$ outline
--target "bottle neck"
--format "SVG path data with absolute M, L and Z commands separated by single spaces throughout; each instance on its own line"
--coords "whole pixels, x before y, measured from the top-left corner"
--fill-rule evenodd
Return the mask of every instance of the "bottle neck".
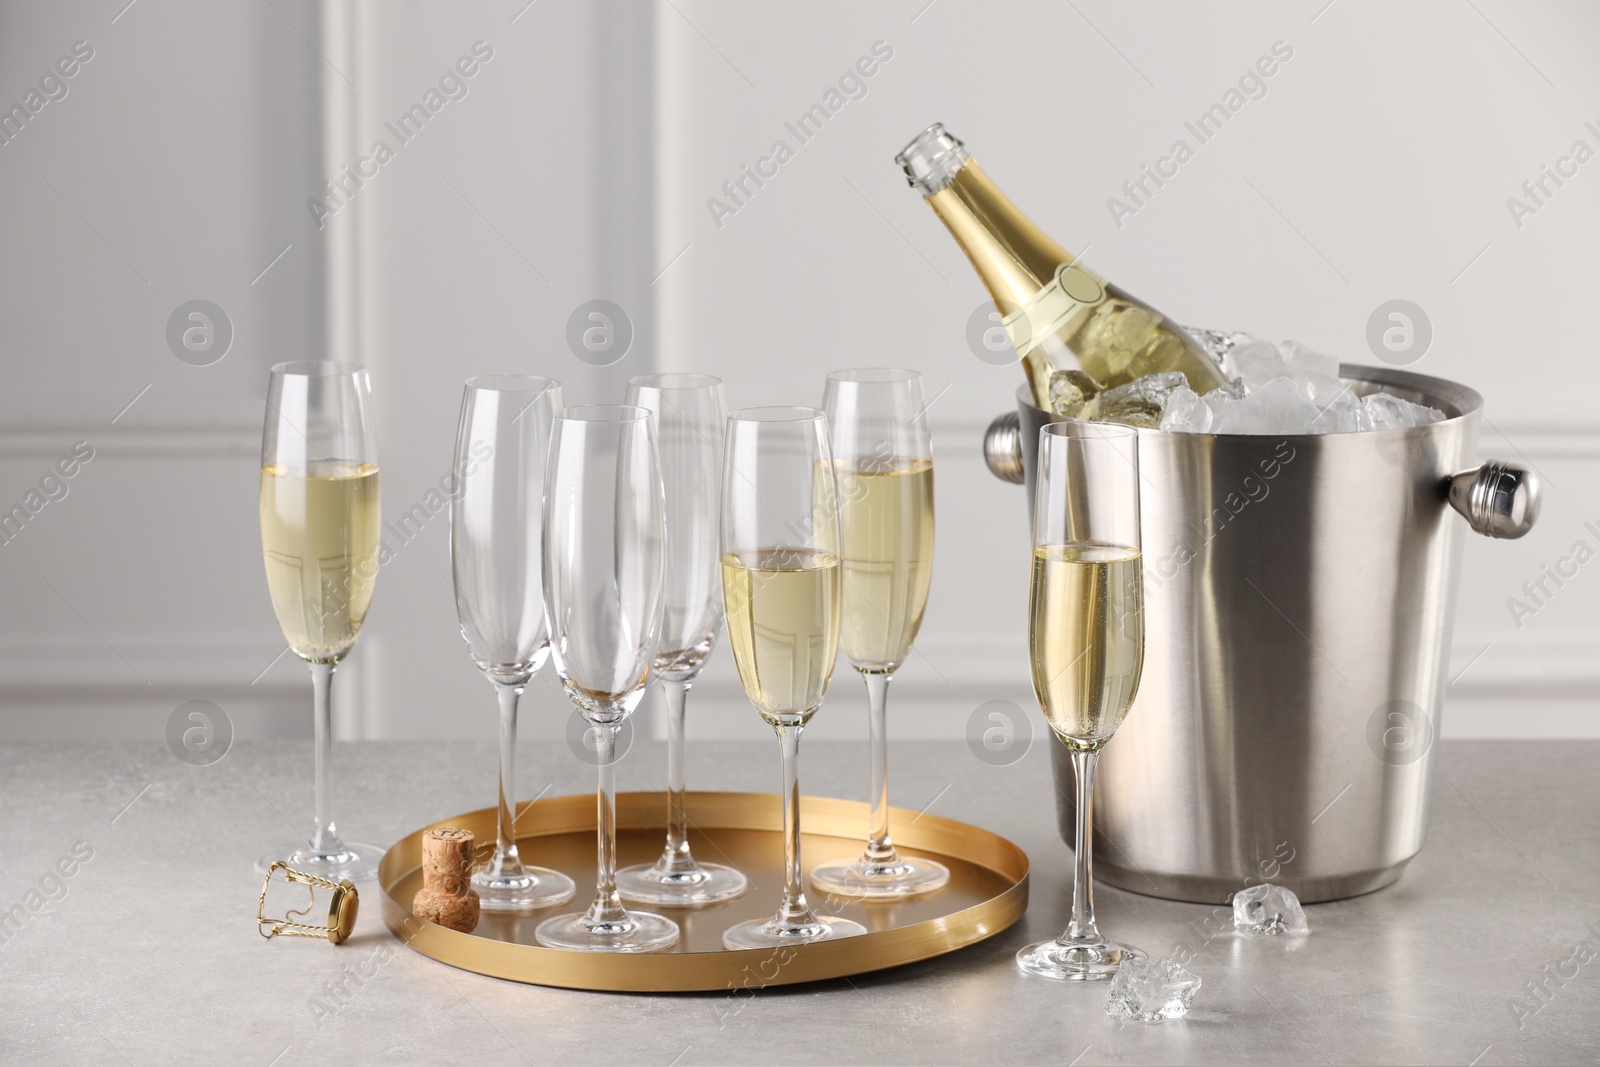
M 1031 222 L 973 160 L 967 159 L 945 186 L 926 198 L 968 256 L 997 306 L 1007 311 L 1024 304 L 1052 279 L 1058 266 L 1074 257 Z

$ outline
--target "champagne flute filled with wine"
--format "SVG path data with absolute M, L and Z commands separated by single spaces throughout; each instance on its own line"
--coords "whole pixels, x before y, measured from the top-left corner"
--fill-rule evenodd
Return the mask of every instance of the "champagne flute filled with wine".
M 378 567 L 380 515 L 379 483 L 370 381 L 364 367 L 348 363 L 309 361 L 278 364 L 271 369 L 263 435 L 259 502 L 265 569 L 274 611 L 290 649 L 309 665 L 314 685 L 315 811 L 313 834 L 303 846 L 269 853 L 256 862 L 263 873 L 276 861 L 333 881 L 359 881 L 375 877 L 382 849 L 344 842 L 337 833 L 331 809 L 331 688 L 334 671 L 351 649 L 365 620 Z
M 886 723 L 887 692 L 894 673 L 912 652 L 927 600 L 933 564 L 933 460 L 919 373 L 896 369 L 860 369 L 830 373 L 824 399 L 838 484 L 841 552 L 842 650 L 863 678 L 868 694 L 871 777 L 870 819 L 865 850 L 855 861 L 821 866 L 811 873 L 816 888 L 844 897 L 871 900 L 897 899 L 936 891 L 948 884 L 949 870 L 933 860 L 900 855 L 889 834 Z
M 1137 429 L 1113 424 L 1068 421 L 1046 425 L 1040 435 L 1030 602 L 1030 657 L 1035 694 L 1052 729 L 1071 754 L 1076 780 L 1076 815 L 1074 892 L 1071 923 L 1060 938 L 1027 946 L 1017 953 L 1017 964 L 1026 973 L 1063 980 L 1109 979 L 1123 963 L 1145 957 L 1142 951 L 1102 938 L 1096 926 L 1092 893 L 1092 800 L 1097 756 L 1123 721 L 1136 694 L 1143 664 L 1144 641 Z
M 494 687 L 499 705 L 499 791 L 496 846 L 486 865 L 472 874 L 472 884 L 485 911 L 525 911 L 564 903 L 576 893 L 573 880 L 555 870 L 523 865 L 516 842 L 515 757 L 518 705 L 524 689 L 548 657 L 550 640 L 542 593 L 542 498 L 552 422 L 561 405 L 561 384 L 547 378 L 523 375 L 475 376 L 466 383 L 458 426 L 450 501 L 450 557 L 459 624 L 473 661 Z
M 587 911 L 546 918 L 534 931 L 540 945 L 583 951 L 646 952 L 670 946 L 680 938 L 677 923 L 653 913 L 626 911 L 616 889 L 615 761 L 617 732 L 643 697 L 658 650 L 664 598 L 667 542 L 662 484 L 651 412 L 634 405 L 566 407 L 555 420 L 544 493 L 543 583 L 553 658 L 566 693 L 588 722 L 599 773 L 597 797 L 598 863 L 596 896 Z
M 722 468 L 722 437 L 726 418 L 721 379 L 704 374 L 670 373 L 631 378 L 625 400 L 653 412 L 665 494 L 668 535 L 668 560 L 662 636 L 654 668 L 667 703 L 668 741 L 668 821 L 665 848 L 656 863 L 625 868 L 616 875 L 620 894 L 628 900 L 657 905 L 698 906 L 736 898 L 746 891 L 747 878 L 733 867 L 697 860 L 690 851 L 685 803 L 684 737 L 686 695 L 711 652 L 721 620 L 719 529 Z
M 805 897 L 802 881 L 797 760 L 800 735 L 825 697 L 839 649 L 841 568 L 835 477 L 825 415 L 818 409 L 794 407 L 762 407 L 733 412 L 728 421 L 722 503 L 722 588 L 729 641 L 743 687 L 754 708 L 778 735 L 782 751 L 785 892 L 774 917 L 740 923 L 724 931 L 723 942 L 728 949 L 773 948 L 865 933 L 865 928 L 852 920 L 814 914 Z

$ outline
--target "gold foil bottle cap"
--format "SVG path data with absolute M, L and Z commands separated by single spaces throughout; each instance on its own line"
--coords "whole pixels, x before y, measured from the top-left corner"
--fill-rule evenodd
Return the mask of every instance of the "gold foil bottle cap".
M 259 933 L 267 939 L 278 935 L 323 938 L 336 945 L 347 939 L 353 931 L 359 909 L 359 896 L 355 885 L 348 880 L 336 881 L 294 870 L 282 862 L 274 862 L 269 869 L 258 902 L 257 924 Z M 290 909 L 284 918 L 268 918 L 265 914 L 265 900 L 275 872 L 284 870 L 286 882 L 305 884 L 308 888 L 308 902 L 306 909 Z M 316 887 L 331 890 L 326 926 L 294 921 L 292 917 L 309 915 L 315 906 Z

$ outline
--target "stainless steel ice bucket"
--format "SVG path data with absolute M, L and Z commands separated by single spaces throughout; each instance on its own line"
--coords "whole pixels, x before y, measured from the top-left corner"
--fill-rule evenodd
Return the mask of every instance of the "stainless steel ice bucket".
M 1482 397 L 1445 380 L 1389 369 L 1343 365 L 1340 374 L 1360 393 L 1382 390 L 1447 411 L 1447 421 L 1413 429 L 1316 436 L 1222 436 L 1140 430 L 1142 532 L 1146 591 L 1146 653 L 1140 690 L 1126 722 L 1103 753 L 1095 796 L 1095 870 L 1102 880 L 1128 890 L 1185 901 L 1220 902 L 1245 885 L 1267 880 L 1290 887 L 1303 901 L 1336 900 L 1393 883 L 1424 842 L 1463 530 L 1510 538 L 1526 532 L 1538 513 L 1538 484 L 1529 470 L 1506 463 L 1473 464 Z M 1039 429 L 1053 417 L 1033 406 L 1024 387 L 1017 414 L 997 418 L 984 444 L 995 474 L 1027 485 L 1031 514 Z M 1052 745 L 1061 834 L 1073 840 L 1072 770 L 1064 745 Z

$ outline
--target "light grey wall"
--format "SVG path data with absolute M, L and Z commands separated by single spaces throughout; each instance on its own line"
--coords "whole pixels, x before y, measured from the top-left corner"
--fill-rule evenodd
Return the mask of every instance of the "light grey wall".
M 74 41 L 89 40 L 96 56 L 0 155 L 7 218 L 0 253 L 4 386 L 0 393 L 0 502 L 14 502 L 78 439 L 97 455 L 0 555 L 0 736 L 155 735 L 176 703 L 199 696 L 225 705 L 243 737 L 307 733 L 305 675 L 282 650 L 261 579 L 254 499 L 262 388 L 270 362 L 325 352 L 367 360 L 377 388 L 386 518 L 407 513 L 447 469 L 462 378 L 500 368 L 559 376 L 572 400 L 616 398 L 624 377 L 656 366 L 722 373 L 733 404 L 818 401 L 828 368 L 904 364 L 926 373 L 939 467 L 938 568 L 922 641 L 894 686 L 895 733 L 958 736 L 975 706 L 996 697 L 1030 706 L 1024 651 L 1024 500 L 983 470 L 977 440 L 1021 379 L 973 358 L 964 333 L 984 294 L 959 252 L 890 159 L 928 121 L 944 120 L 1035 220 L 1107 275 L 1182 321 L 1296 337 L 1349 361 L 1370 362 L 1365 323 L 1380 302 L 1403 296 L 1427 310 L 1436 337 L 1415 369 L 1468 383 L 1488 395 L 1484 452 L 1535 464 L 1550 483 L 1541 526 L 1521 543 L 1469 540 L 1460 595 L 1447 735 L 1596 735 L 1599 562 L 1587 564 L 1519 627 L 1506 603 L 1581 540 L 1600 549 L 1600 423 L 1583 316 L 1600 274 L 1588 247 L 1600 215 L 1600 160 L 1586 164 L 1518 227 L 1506 201 L 1581 138 L 1600 151 L 1600 78 L 1591 62 L 1600 16 L 1587 4 L 1289 4 L 931 3 L 405 3 L 0 3 L 0 102 L 16 102 Z M 339 677 L 339 732 L 348 736 L 489 736 L 493 714 L 455 627 L 441 513 L 384 566 L 366 633 Z M 481 39 L 495 55 L 320 231 L 305 203 Z M 1119 228 L 1105 202 L 1158 156 L 1280 39 L 1294 55 L 1192 160 Z M 634 349 L 610 369 L 580 363 L 563 340 L 571 311 L 597 296 L 622 304 L 636 325 Z M 166 348 L 167 316 L 196 296 L 221 304 L 236 329 L 232 350 L 214 367 L 187 367 Z M 693 697 L 691 735 L 762 736 L 720 649 Z M 785 129 L 879 40 L 894 54 L 806 145 Z M 795 156 L 718 227 L 705 203 L 782 138 Z M 843 667 L 814 735 L 861 735 L 861 686 Z M 527 730 L 552 737 L 569 711 L 548 678 L 530 696 Z
M 626 377 L 650 366 L 656 242 L 650 225 L 653 122 L 647 107 L 653 75 L 652 12 L 638 4 L 365 5 L 357 6 L 358 35 L 371 86 L 361 93 L 363 144 L 436 83 L 441 73 L 480 40 L 493 50 L 461 100 L 448 103 L 351 204 L 365 235 L 358 257 L 367 287 L 364 334 L 381 406 L 385 515 L 397 519 L 426 498 L 450 466 L 463 379 L 475 373 L 539 373 L 562 380 L 567 403 L 620 401 Z M 370 685 L 363 728 L 370 736 L 493 736 L 495 703 L 461 642 L 449 578 L 445 513 L 440 512 L 404 545 L 396 539 L 358 649 Z M 602 368 L 577 359 L 566 345 L 566 320 L 579 305 L 601 297 L 627 309 L 638 337 L 621 361 Z M 523 718 L 527 734 L 557 736 L 571 708 L 547 668 L 528 692 Z
M 0 553 L 0 736 L 157 736 L 168 714 L 183 699 L 206 698 L 226 705 L 242 729 L 264 734 L 304 729 L 282 717 L 285 701 L 302 696 L 304 679 L 273 672 L 251 684 L 282 647 L 263 587 L 255 500 L 263 389 L 269 364 L 322 350 L 324 259 L 301 202 L 319 171 L 322 61 L 301 34 L 317 35 L 316 5 L 292 0 L 277 5 L 137 3 L 0 4 L 0 99 L 9 110 L 80 40 L 94 53 L 66 83 L 66 97 L 45 104 L 0 151 L 0 320 L 4 329 L 0 398 L 0 501 L 9 509 L 79 440 L 95 455 Z M 208 368 L 184 364 L 167 348 L 166 323 L 178 305 L 200 297 L 224 308 L 235 334 L 225 358 Z

